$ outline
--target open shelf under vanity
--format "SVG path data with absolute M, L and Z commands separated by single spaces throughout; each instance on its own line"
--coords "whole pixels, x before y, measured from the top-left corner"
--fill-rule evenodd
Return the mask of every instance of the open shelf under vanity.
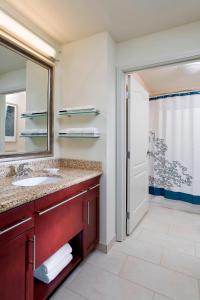
M 72 254 L 73 254 L 73 258 L 71 262 L 63 269 L 57 277 L 48 284 L 44 283 L 38 279 L 34 278 L 34 300 L 43 300 L 48 299 L 51 294 L 59 287 L 66 278 L 78 265 L 83 259 L 83 254 L 82 235 L 82 231 L 69 241 L 69 243 L 73 249 Z

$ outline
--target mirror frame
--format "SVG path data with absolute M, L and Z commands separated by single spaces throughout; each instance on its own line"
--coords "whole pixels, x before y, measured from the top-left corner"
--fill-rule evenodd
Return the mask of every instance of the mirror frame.
M 15 44 L 0 36 L 0 45 L 5 47 L 14 52 L 38 64 L 47 69 L 48 69 L 48 88 L 47 111 L 47 127 L 48 133 L 47 138 L 47 150 L 45 151 L 31 152 L 4 154 L 0 154 L 0 163 L 2 162 L 16 160 L 20 160 L 33 158 L 52 157 L 53 155 L 53 83 L 54 67 L 52 63 L 48 63 L 44 58 L 44 61 L 36 56 L 32 54 Z

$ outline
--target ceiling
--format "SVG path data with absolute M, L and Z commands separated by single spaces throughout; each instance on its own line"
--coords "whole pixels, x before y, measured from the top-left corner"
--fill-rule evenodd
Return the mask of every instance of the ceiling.
M 156 32 L 199 20 L 200 18 L 200 0 L 108 0 L 19 0 L 5 0 L 3 1 L 10 4 L 19 12 L 33 22 L 56 41 L 62 44 L 92 35 L 99 32 L 106 31 L 110 32 L 115 41 L 120 42 L 133 38 Z
M 26 64 L 26 59 L 22 56 L 2 46 L 0 46 L 0 74 L 10 72 L 8 71 L 12 71 L 20 69 L 25 68 Z
M 144 83 L 144 84 L 150 95 L 156 95 L 173 92 L 178 91 L 200 89 L 200 61 L 195 61 L 197 62 L 183 63 L 169 66 L 165 66 L 160 68 L 154 68 L 141 71 L 137 72 L 137 73 Z

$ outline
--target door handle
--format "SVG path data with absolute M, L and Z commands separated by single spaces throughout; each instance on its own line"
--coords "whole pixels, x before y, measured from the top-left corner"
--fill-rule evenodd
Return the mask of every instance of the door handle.
M 31 255 L 31 259 L 29 260 L 28 258 L 28 264 L 34 265 L 33 266 L 34 271 L 35 269 L 35 236 L 34 234 L 33 238 L 28 240 L 28 248 L 29 246 L 30 247 L 30 243 L 31 245 L 32 252 L 30 249 L 30 248 L 29 248 L 28 252 L 29 254 L 29 258 Z
M 31 217 L 27 218 L 21 220 L 15 224 L 9 227 L 2 230 L 0 230 L 0 235 L 2 235 L 7 232 L 11 231 L 12 229 L 16 228 L 25 223 L 31 220 L 33 218 Z
M 88 200 L 87 205 L 87 223 L 89 226 L 90 222 L 90 203 Z

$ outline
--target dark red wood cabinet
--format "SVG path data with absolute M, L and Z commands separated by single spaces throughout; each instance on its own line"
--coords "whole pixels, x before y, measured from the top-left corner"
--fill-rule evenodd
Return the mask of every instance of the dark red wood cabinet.
M 17 299 L 22 300 L 42 300 L 47 299 L 66 277 L 96 246 L 98 242 L 99 226 L 99 181 L 100 177 L 97 177 L 51 194 L 27 204 L 12 209 L 0 214 L 0 299 L 5 300 Z M 49 284 L 45 284 L 33 278 L 34 267 L 37 267 L 68 241 L 73 249 L 73 259 L 69 265 Z
M 33 216 L 34 212 L 34 207 L 33 203 L 29 203 L 29 204 L 9 210 L 1 214 L 0 215 L 0 299 L 5 300 L 18 299 L 23 300 L 28 299 L 33 300 L 33 279 L 34 245 L 34 233 L 33 228 L 34 224 L 34 220 Z
M 22 300 L 29 299 L 33 299 L 33 253 L 31 248 L 33 247 L 33 231 L 29 230 L 31 231 L 27 231 L 6 243 L 5 245 L 0 247 L 0 299 L 5 300 L 18 299 Z
M 83 238 L 83 242 L 84 252 L 83 250 L 84 257 L 86 256 L 97 246 L 99 237 L 99 186 L 98 184 L 90 188 L 85 196 L 84 203 L 84 225 Z

